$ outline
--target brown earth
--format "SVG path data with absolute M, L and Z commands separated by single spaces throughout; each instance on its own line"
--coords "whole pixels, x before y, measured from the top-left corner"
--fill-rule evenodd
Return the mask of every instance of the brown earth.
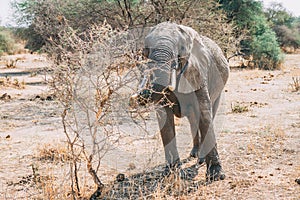
M 216 123 L 218 147 L 223 166 L 226 173 L 226 180 L 205 185 L 205 167 L 200 167 L 199 172 L 192 180 L 181 181 L 175 180 L 179 184 L 175 185 L 169 180 L 165 180 L 150 177 L 148 181 L 140 181 L 147 176 L 155 174 L 158 165 L 164 162 L 162 146 L 159 136 L 154 112 L 149 113 L 146 120 L 148 133 L 144 134 L 129 120 L 123 122 L 121 126 L 124 133 L 123 140 L 103 158 L 99 175 L 106 186 L 104 195 L 119 196 L 120 200 L 130 196 L 130 191 L 125 194 L 126 183 L 132 187 L 138 187 L 139 199 L 300 199 L 300 185 L 294 181 L 300 177 L 300 91 L 294 91 L 293 77 L 300 79 L 300 54 L 286 55 L 286 60 L 281 70 L 271 71 L 232 69 L 229 81 L 226 86 L 222 104 Z M 42 55 L 19 55 L 8 56 L 3 59 L 13 59 L 20 57 L 15 68 L 7 68 L 4 61 L 0 61 L 0 184 L 0 199 L 68 199 L 69 187 L 68 177 L 69 169 L 67 162 L 63 162 L 66 149 L 65 136 L 62 132 L 60 105 L 53 97 L 46 83 L 49 76 L 44 69 L 49 64 Z M 177 121 L 178 146 L 182 159 L 187 158 L 191 147 L 191 139 L 187 120 Z M 87 196 L 92 193 L 94 188 L 88 175 L 85 171 L 83 162 L 80 169 L 81 180 L 87 188 L 82 192 Z M 122 183 L 112 182 L 119 173 L 124 173 L 127 180 Z M 165 186 L 161 187 L 151 187 L 145 186 L 145 190 L 139 191 L 144 182 L 149 185 L 152 181 Z M 191 169 L 196 160 L 191 159 L 184 162 L 184 167 Z M 57 160 L 51 161 L 51 153 L 61 155 Z M 131 199 L 138 198 L 133 195 Z

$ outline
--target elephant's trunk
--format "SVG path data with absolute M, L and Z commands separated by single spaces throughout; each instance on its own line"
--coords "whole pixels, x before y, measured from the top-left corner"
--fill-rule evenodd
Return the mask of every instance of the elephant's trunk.
M 152 61 L 147 63 L 147 65 L 149 72 L 144 75 L 140 82 L 137 93 L 130 97 L 130 106 L 134 107 L 137 105 L 144 105 L 151 101 L 157 101 L 164 96 L 160 93 L 166 89 L 173 92 L 176 88 L 177 83 L 176 82 L 176 71 L 178 63 L 177 58 L 177 50 L 175 47 L 175 41 L 168 37 L 163 37 L 155 40 L 154 44 L 144 46 L 147 51 L 146 56 Z M 151 88 L 147 88 L 147 84 L 149 84 Z
M 149 79 L 149 74 L 144 74 L 143 78 L 142 78 L 138 87 L 138 89 L 136 93 L 132 95 L 131 96 L 129 101 L 129 105 L 131 108 L 135 108 L 138 104 L 140 105 L 144 105 L 148 102 L 151 95 L 151 92 L 147 86 Z
M 153 44 L 152 42 L 152 47 L 150 46 L 151 52 L 150 50 L 149 58 L 154 61 L 155 61 L 156 65 L 156 70 L 154 70 L 155 79 L 153 81 L 154 84 L 157 84 L 169 89 L 170 91 L 174 91 L 176 88 L 176 79 L 177 59 L 178 51 L 176 47 L 176 41 L 171 37 L 162 36 L 156 39 Z

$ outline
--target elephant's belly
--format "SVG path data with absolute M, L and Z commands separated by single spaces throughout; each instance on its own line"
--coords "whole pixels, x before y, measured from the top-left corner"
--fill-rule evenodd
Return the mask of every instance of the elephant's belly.
M 178 99 L 179 109 L 174 109 L 174 114 L 178 117 L 185 117 L 189 115 L 190 115 L 191 111 L 196 112 L 194 111 L 199 112 L 199 105 L 196 94 L 195 93 L 185 94 L 176 93 L 177 101 Z M 178 110 L 180 111 L 177 111 Z

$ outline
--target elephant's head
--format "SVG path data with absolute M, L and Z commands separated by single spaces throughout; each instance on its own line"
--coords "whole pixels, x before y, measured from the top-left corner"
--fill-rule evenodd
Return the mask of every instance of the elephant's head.
M 145 46 L 142 54 L 151 61 L 146 64 L 146 70 L 142 70 L 142 78 L 139 85 L 139 93 L 131 97 L 140 99 L 140 104 L 142 104 L 148 100 L 156 100 L 161 97 L 160 93 L 167 91 L 171 93 L 175 91 L 181 93 L 190 93 L 200 88 L 201 82 L 199 66 L 202 64 L 198 65 L 203 61 L 199 61 L 199 58 L 193 55 L 194 51 L 198 51 L 203 48 L 203 44 L 202 44 L 198 34 L 193 29 L 175 24 L 166 22 L 156 25 L 145 38 Z M 148 84 L 149 88 L 145 88 Z

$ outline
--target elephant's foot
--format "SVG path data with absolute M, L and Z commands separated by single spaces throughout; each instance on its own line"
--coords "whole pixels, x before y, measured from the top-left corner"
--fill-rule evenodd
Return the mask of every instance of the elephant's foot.
M 179 171 L 181 170 L 181 166 L 182 164 L 180 160 L 177 160 L 175 163 L 171 164 L 167 164 L 164 170 L 162 175 L 165 176 L 169 176 L 171 173 L 179 170 Z
M 203 158 L 199 157 L 199 147 L 194 146 L 190 153 L 190 157 L 194 158 L 198 158 L 197 164 L 200 165 L 202 165 L 205 161 L 205 157 Z
M 191 151 L 190 153 L 190 157 L 197 158 L 199 154 L 199 147 L 194 146 Z
M 165 167 L 163 173 L 162 171 L 162 176 L 165 177 L 167 177 L 173 174 L 181 179 L 187 180 L 191 180 L 195 177 L 197 176 L 198 172 L 198 166 L 197 168 L 195 164 L 194 167 L 186 168 L 183 169 L 182 167 L 182 163 L 180 162 L 175 163 L 177 164 L 168 165 Z
M 186 179 L 189 175 L 188 171 L 185 170 L 181 168 L 182 164 L 179 160 L 177 161 L 175 162 L 177 163 L 170 164 L 166 166 L 162 174 L 162 176 L 169 176 L 173 173 L 177 173 L 181 179 Z
M 197 164 L 200 166 L 205 163 L 205 158 L 198 158 Z
M 225 173 L 223 171 L 220 163 L 215 163 L 217 164 L 213 164 L 207 165 L 206 180 L 208 182 L 216 181 L 220 180 L 224 180 L 225 178 Z

